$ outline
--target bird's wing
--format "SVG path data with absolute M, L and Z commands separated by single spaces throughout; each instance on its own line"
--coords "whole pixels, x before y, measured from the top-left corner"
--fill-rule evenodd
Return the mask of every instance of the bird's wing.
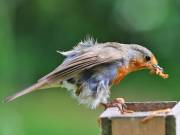
M 117 60 L 121 60 L 123 58 L 123 54 L 121 50 L 118 49 L 114 46 L 113 48 L 112 44 L 108 44 L 104 46 L 94 46 L 84 50 L 79 54 L 74 57 L 70 58 L 68 58 L 59 66 L 53 71 L 44 77 L 39 80 L 38 82 L 31 86 L 11 96 L 6 97 L 4 101 L 5 102 L 9 102 L 17 98 L 33 91 L 37 89 L 40 89 L 46 86 L 51 84 L 51 82 L 53 83 L 57 81 L 59 81 L 73 77 L 74 75 L 79 73 L 87 69 L 89 69 L 95 66 L 105 63 L 113 62 Z
M 92 48 L 88 50 L 85 51 L 87 52 L 80 54 L 81 55 L 75 57 L 70 60 L 65 61 L 64 63 L 59 66 L 53 71 L 39 80 L 40 81 L 44 80 L 65 79 L 72 77 L 74 75 L 98 65 L 105 63 L 113 62 L 122 58 L 122 54 L 121 51 L 116 49 L 116 48 L 106 46 L 104 47 L 100 47 Z

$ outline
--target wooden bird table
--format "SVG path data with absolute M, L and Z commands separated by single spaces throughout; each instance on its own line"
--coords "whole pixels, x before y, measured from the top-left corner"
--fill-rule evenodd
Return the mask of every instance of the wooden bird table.
M 121 114 L 117 108 L 116 107 L 110 108 L 109 108 L 103 112 L 100 116 L 101 130 L 101 135 L 180 135 L 180 102 L 170 101 L 165 101 L 161 102 L 144 102 L 126 103 L 128 109 L 134 111 L 133 113 Z

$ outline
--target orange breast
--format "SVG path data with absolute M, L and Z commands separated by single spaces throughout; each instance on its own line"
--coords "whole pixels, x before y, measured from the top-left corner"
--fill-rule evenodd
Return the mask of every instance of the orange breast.
M 112 82 L 112 83 L 117 85 L 128 73 L 128 69 L 124 67 L 123 69 L 122 67 L 118 69 L 117 75 Z
M 131 60 L 128 66 L 129 67 L 123 67 L 119 68 L 116 76 L 112 82 L 114 84 L 118 84 L 128 73 L 136 71 L 142 69 L 146 67 L 146 65 L 144 64 L 147 64 L 142 61 L 144 60 Z

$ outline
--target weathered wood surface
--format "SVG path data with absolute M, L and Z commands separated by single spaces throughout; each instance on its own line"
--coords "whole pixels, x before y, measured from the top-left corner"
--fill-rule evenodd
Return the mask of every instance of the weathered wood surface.
M 135 112 L 127 114 L 121 114 L 117 108 L 113 107 L 114 108 L 109 108 L 101 114 L 100 118 L 101 120 L 101 135 L 180 135 L 180 103 L 172 101 L 170 102 L 153 102 L 137 103 L 139 102 L 133 103 L 126 103 L 128 109 L 135 111 Z M 141 122 L 147 117 L 152 115 L 152 111 L 163 110 L 168 108 L 170 108 L 171 111 L 167 113 L 158 113 L 153 116 L 153 117 L 145 122 Z

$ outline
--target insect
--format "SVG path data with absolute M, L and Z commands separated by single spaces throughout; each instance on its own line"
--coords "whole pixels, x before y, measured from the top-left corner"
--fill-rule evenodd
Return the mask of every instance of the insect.
M 51 87 L 63 87 L 72 92 L 73 96 L 77 99 L 79 103 L 88 105 L 92 109 L 96 108 L 97 106 L 101 104 L 107 107 L 115 105 L 120 102 L 124 103 L 124 100 L 116 100 L 119 102 L 109 102 L 110 93 L 110 89 L 114 84 L 118 84 L 125 76 L 132 72 L 143 69 L 149 69 L 151 73 L 158 75 L 165 79 L 168 78 L 168 75 L 164 73 L 163 69 L 159 66 L 157 61 L 155 57 L 151 51 L 144 47 L 136 44 L 125 44 L 113 42 L 101 43 L 97 42 L 90 38 L 82 42 L 81 42 L 71 50 L 66 52 L 58 52 L 66 57 L 62 63 L 54 70 L 45 76 L 40 79 L 36 83 L 29 87 L 11 96 L 5 97 L 5 102 L 9 102 L 21 96 L 36 90 Z

